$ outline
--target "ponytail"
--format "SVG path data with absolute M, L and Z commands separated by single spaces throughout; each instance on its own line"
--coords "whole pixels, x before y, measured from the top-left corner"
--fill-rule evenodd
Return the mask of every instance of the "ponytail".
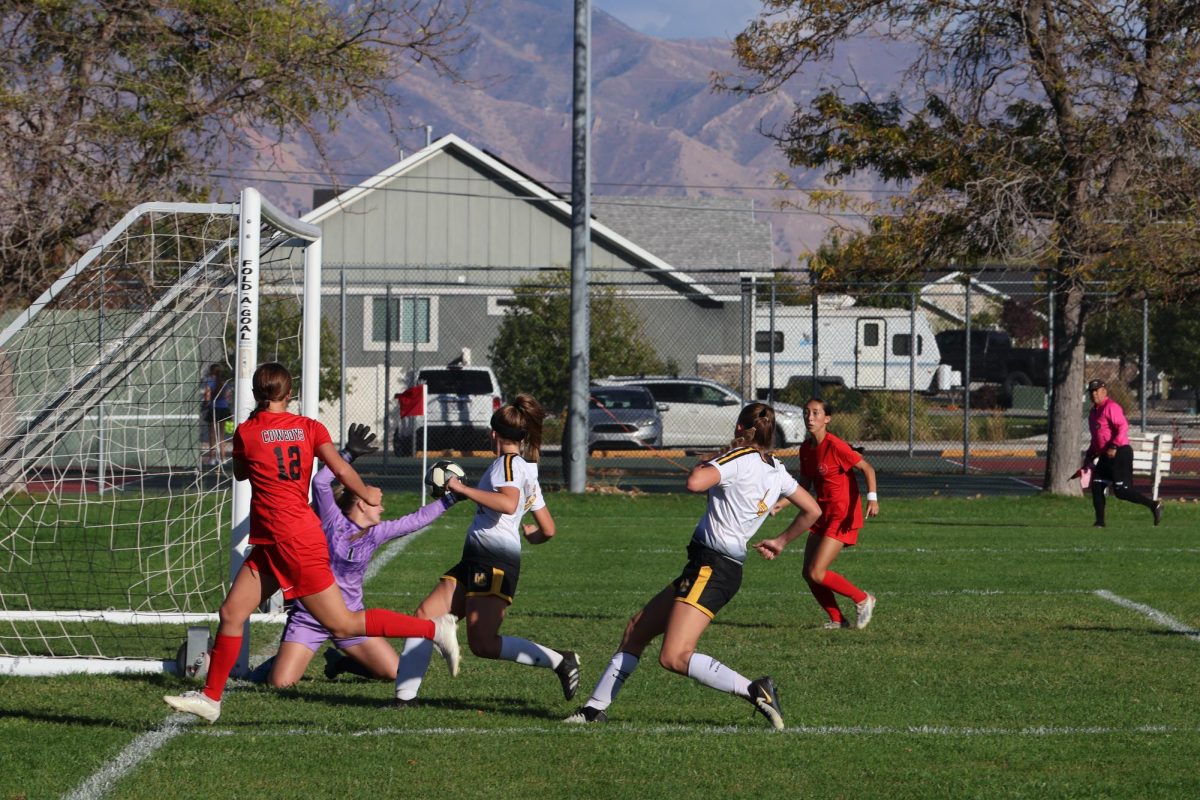
M 252 419 L 259 413 L 267 409 L 271 402 L 278 402 L 286 400 L 291 395 L 292 385 L 292 376 L 285 366 L 277 362 L 267 362 L 258 366 L 253 374 L 252 383 L 252 392 L 256 402 L 255 408 L 251 412 L 248 419 Z
M 265 410 L 269 407 L 269 401 L 261 400 L 256 403 L 255 406 L 248 415 L 247 420 L 254 419 L 257 414 Z
M 738 416 L 737 425 L 741 427 L 742 433 L 731 442 L 731 448 L 744 447 L 752 447 L 763 452 L 769 452 L 774 445 L 776 424 L 774 411 L 772 407 L 763 403 L 753 402 L 744 407 Z
M 541 405 L 531 394 L 518 394 L 510 403 L 497 410 L 492 417 L 491 426 L 500 439 L 521 444 L 523 458 L 533 464 L 539 460 L 543 429 L 543 421 L 546 415 Z

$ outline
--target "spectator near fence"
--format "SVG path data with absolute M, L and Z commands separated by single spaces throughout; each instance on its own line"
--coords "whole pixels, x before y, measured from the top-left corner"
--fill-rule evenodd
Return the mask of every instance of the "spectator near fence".
M 1090 485 L 1095 516 L 1094 527 L 1105 527 L 1106 490 L 1110 487 L 1117 498 L 1142 505 L 1151 510 L 1156 527 L 1161 521 L 1163 508 L 1162 501 L 1155 501 L 1132 488 L 1133 453 L 1128 434 L 1128 423 L 1122 407 L 1109 396 L 1105 381 L 1094 378 L 1088 385 L 1092 405 L 1088 421 L 1091 438 L 1090 445 L 1085 455 L 1082 470 L 1095 469 Z
M 232 384 L 220 364 L 213 363 L 210 367 L 202 382 L 201 417 L 206 429 L 208 437 L 204 466 L 214 466 L 228 458 L 228 447 L 224 429 L 227 421 L 232 419 Z

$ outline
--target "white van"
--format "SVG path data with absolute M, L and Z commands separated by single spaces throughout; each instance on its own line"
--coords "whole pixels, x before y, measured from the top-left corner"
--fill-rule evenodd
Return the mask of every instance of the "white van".
M 817 380 L 826 384 L 842 384 L 853 389 L 908 390 L 911 381 L 916 390 L 944 389 L 954 385 L 954 377 L 945 368 L 939 373 L 940 355 L 933 331 L 924 312 L 918 309 L 914 316 L 908 309 L 856 306 L 852 299 L 846 298 L 838 302 L 823 303 L 818 309 L 818 349 Z M 755 317 L 755 382 L 757 393 L 762 394 L 771 383 L 773 349 L 773 386 L 779 391 L 793 378 L 808 380 L 813 372 L 812 306 L 776 306 L 774 312 L 774 329 L 769 305 L 757 307 Z M 915 365 L 911 358 L 915 319 Z

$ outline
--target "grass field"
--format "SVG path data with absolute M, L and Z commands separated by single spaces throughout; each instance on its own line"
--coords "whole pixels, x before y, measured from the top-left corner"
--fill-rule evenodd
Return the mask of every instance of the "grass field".
M 1200 796 L 1200 681 L 1199 504 L 1169 503 L 1162 527 L 1153 528 L 1144 509 L 1111 500 L 1107 529 L 1092 529 L 1090 505 L 1083 499 L 884 500 L 882 516 L 868 524 L 860 547 L 841 556 L 836 569 L 880 598 L 874 620 L 866 631 L 827 631 L 800 575 L 800 545 L 773 563 L 751 557 L 741 592 L 701 640 L 701 649 L 751 678 L 770 673 L 779 685 L 787 729 L 777 734 L 743 702 L 659 669 L 653 646 L 613 707 L 608 726 L 568 727 L 560 722 L 589 692 L 631 613 L 677 574 L 703 499 L 676 495 L 644 497 L 551 495 L 560 537 L 525 552 L 519 595 L 503 631 L 582 653 L 584 684 L 576 701 L 564 701 L 552 672 L 465 656 L 461 677 L 452 681 L 435 659 L 418 708 L 392 710 L 390 683 L 325 679 L 315 666 L 297 692 L 284 694 L 240 683 L 232 686 L 215 727 L 169 713 L 158 696 L 188 687 L 172 677 L 0 678 L 0 798 L 91 797 L 135 798 L 299 797 L 673 798 L 788 797 L 1179 798 Z M 369 602 L 409 611 L 457 557 L 470 509 L 456 508 L 405 548 L 366 587 Z M 388 498 L 393 514 L 416 504 L 408 496 Z M 784 520 L 770 520 L 763 533 L 777 532 Z M 256 644 L 269 646 L 271 631 L 263 630 Z

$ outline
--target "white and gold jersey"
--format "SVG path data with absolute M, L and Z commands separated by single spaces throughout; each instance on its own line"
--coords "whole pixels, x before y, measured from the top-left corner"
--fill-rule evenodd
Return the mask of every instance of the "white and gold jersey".
M 744 562 L 748 543 L 764 522 L 777 498 L 793 495 L 799 486 L 780 461 L 770 457 L 768 464 L 754 448 L 744 447 L 731 450 L 707 462 L 721 473 L 719 483 L 708 490 L 706 511 L 695 531 L 692 539 L 738 562 Z
M 494 491 L 504 486 L 515 486 L 520 492 L 516 513 L 505 515 L 477 504 L 476 511 L 468 530 L 463 553 L 477 553 L 519 565 L 522 538 L 521 521 L 525 513 L 545 508 L 536 465 L 515 454 L 504 454 L 495 460 L 478 483 L 477 488 L 484 491 Z

